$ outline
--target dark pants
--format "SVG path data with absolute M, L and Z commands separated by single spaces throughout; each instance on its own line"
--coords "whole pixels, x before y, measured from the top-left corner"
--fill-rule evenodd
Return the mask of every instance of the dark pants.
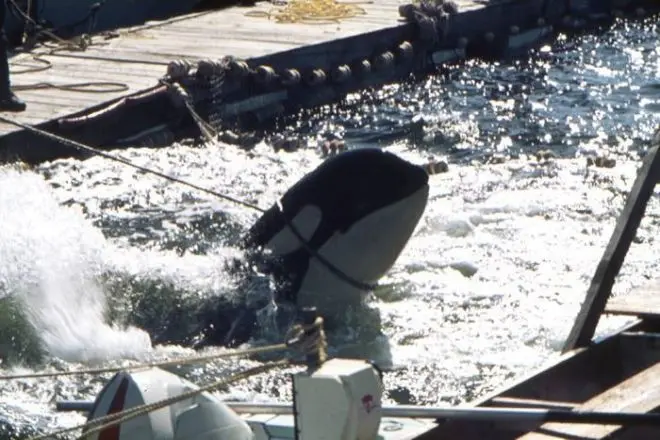
M 7 97 L 10 93 L 10 84 L 8 58 L 8 42 L 4 27 L 5 23 L 7 6 L 6 5 L 6 0 L 0 0 L 0 98 Z

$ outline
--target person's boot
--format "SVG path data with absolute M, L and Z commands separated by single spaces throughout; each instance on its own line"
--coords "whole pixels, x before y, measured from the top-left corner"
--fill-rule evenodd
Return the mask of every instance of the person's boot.
M 25 102 L 18 98 L 13 92 L 9 91 L 8 93 L 6 92 L 0 96 L 0 111 L 21 112 L 25 110 L 26 106 Z
M 6 39 L 0 37 L 0 111 L 5 111 L 20 112 L 26 110 L 26 104 L 15 95 L 11 90 L 10 83 L 7 47 Z

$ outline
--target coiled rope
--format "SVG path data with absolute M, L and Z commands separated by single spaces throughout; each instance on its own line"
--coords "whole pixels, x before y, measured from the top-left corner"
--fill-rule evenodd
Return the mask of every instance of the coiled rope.
M 72 51 L 85 51 L 92 43 L 90 35 L 83 35 L 75 42 L 61 38 L 54 33 L 44 28 L 21 9 L 15 0 L 9 0 L 15 9 L 25 20 L 39 29 L 39 33 L 45 35 L 55 41 L 57 45 L 53 47 L 45 54 L 33 55 L 32 59 L 42 65 L 40 66 L 18 71 L 12 71 L 11 74 L 15 75 L 40 72 L 53 68 L 52 62 L 41 57 L 43 56 L 65 50 Z M 125 83 L 121 82 L 99 81 L 83 82 L 79 83 L 57 84 L 46 81 L 32 84 L 14 85 L 12 89 L 18 91 L 52 89 L 56 89 L 82 93 L 119 93 L 128 91 L 131 88 Z M 31 7 L 31 0 L 28 6 Z M 13 62 L 9 65 L 15 65 Z
M 245 16 L 258 17 L 265 17 L 279 23 L 304 23 L 311 24 L 338 23 L 342 20 L 362 15 L 366 15 L 366 11 L 357 4 L 373 3 L 372 1 L 368 1 L 352 3 L 340 2 L 336 0 L 288 0 L 283 8 L 270 11 L 251 11 L 246 13 Z

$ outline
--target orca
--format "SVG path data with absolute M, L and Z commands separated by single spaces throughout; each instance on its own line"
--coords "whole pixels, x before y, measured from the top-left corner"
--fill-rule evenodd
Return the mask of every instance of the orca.
M 367 294 L 394 264 L 413 233 L 426 207 L 429 192 L 428 173 L 422 168 L 380 148 L 362 148 L 343 152 L 329 158 L 297 182 L 253 224 L 241 241 L 250 268 L 256 266 L 275 281 L 275 302 L 300 307 L 314 307 L 326 321 L 341 317 L 351 305 L 359 305 Z M 238 310 L 224 301 L 221 305 L 207 311 L 201 342 L 196 346 L 215 345 L 237 345 L 250 339 L 255 324 L 256 310 L 244 307 Z

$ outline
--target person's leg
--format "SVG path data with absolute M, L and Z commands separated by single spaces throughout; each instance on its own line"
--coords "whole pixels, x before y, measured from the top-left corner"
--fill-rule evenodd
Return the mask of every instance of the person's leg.
M 6 13 L 6 0 L 0 0 L 0 111 L 22 111 L 26 109 L 26 104 L 17 97 L 11 90 L 9 65 L 8 62 L 8 42 L 4 28 Z

